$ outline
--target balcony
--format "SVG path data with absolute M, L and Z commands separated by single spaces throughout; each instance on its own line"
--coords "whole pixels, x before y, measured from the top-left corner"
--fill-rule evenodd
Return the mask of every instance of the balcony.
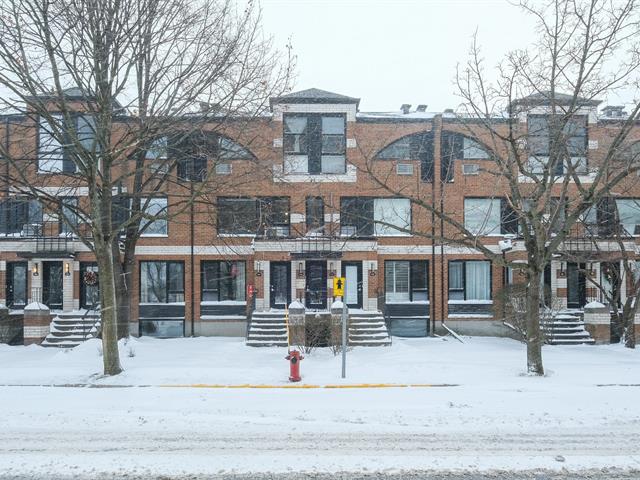
M 24 258 L 66 258 L 75 256 L 75 243 L 74 238 L 69 234 L 59 233 L 59 227 L 57 222 L 45 222 L 41 223 L 34 223 L 24 224 L 19 234 L 20 235 L 10 236 L 6 238 L 20 241 L 21 247 L 17 254 Z
M 344 240 L 337 239 L 331 236 L 321 236 L 314 235 L 296 238 L 294 248 L 291 252 L 292 259 L 311 259 L 338 258 L 342 257 L 342 247 L 344 244 Z

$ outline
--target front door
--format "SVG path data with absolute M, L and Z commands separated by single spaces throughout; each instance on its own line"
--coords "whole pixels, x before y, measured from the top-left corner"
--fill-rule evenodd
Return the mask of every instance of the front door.
M 43 262 L 43 303 L 48 306 L 51 310 L 57 309 L 60 310 L 63 306 L 63 262 L 59 262 Z
M 342 262 L 342 275 L 345 279 L 345 301 L 348 307 L 358 309 L 362 308 L 362 262 Z
M 291 301 L 291 266 L 290 262 L 270 262 L 270 307 L 276 309 L 285 309 Z
M 306 308 L 314 310 L 325 310 L 327 307 L 327 267 L 325 261 L 306 261 Z
M 17 309 L 21 309 L 25 307 L 27 302 L 27 273 L 28 269 L 27 262 L 13 262 L 7 263 L 6 272 L 6 300 L 8 308 Z
M 99 303 L 99 288 L 97 280 L 98 270 L 97 262 L 82 262 L 80 265 L 80 307 L 87 310 L 95 309 Z
M 585 271 L 586 265 L 582 263 L 581 264 L 573 263 L 567 263 L 567 308 L 582 308 L 586 303 L 586 282 Z

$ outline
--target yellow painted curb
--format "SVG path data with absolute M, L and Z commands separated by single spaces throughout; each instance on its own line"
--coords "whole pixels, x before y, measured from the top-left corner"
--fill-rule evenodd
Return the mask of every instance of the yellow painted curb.
M 367 389 L 390 388 L 427 388 L 450 387 L 459 386 L 456 384 L 382 384 L 329 384 L 325 385 L 305 384 L 286 384 L 282 385 L 252 384 L 224 385 L 220 384 L 189 384 L 159 385 L 163 388 L 191 388 L 214 389 Z

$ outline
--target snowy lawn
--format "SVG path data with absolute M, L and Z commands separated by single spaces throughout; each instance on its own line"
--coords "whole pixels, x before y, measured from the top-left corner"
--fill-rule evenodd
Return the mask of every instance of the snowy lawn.
M 354 471 L 528 470 L 542 468 L 556 471 L 615 468 L 634 474 L 640 467 L 640 353 L 617 346 L 546 346 L 543 353 L 548 375 L 543 378 L 525 376 L 525 346 L 512 340 L 491 338 L 465 338 L 465 345 L 451 339 L 395 339 L 391 348 L 356 348 L 348 353 L 347 380 L 340 380 L 340 357 L 323 348 L 307 356 L 301 364 L 304 385 L 376 383 L 413 384 L 455 384 L 451 387 L 363 389 L 215 389 L 160 386 L 198 384 L 233 385 L 246 384 L 287 385 L 288 367 L 285 348 L 246 348 L 242 339 L 203 338 L 164 340 L 141 338 L 120 345 L 124 373 L 114 378 L 100 378 L 101 364 L 98 341 L 90 341 L 71 351 L 0 345 L 0 470 L 0 474 L 74 472 L 89 477 L 104 474 L 213 474 L 221 472 Z M 64 384 L 91 384 L 116 388 L 50 387 Z

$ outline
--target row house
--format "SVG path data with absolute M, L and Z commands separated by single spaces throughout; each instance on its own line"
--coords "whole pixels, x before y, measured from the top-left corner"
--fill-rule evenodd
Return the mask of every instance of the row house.
M 503 285 L 517 281 L 517 271 L 502 268 L 474 250 L 436 241 L 418 232 L 446 232 L 446 226 L 409 200 L 416 196 L 436 202 L 495 252 L 500 252 L 500 241 L 511 241 L 510 255 L 523 255 L 517 222 L 509 215 L 507 185 L 501 185 L 490 172 L 492 159 L 490 141 L 472 119 L 462 120 L 451 112 L 429 113 L 424 106 L 403 105 L 399 112 L 360 112 L 359 99 L 311 88 L 271 99 L 270 115 L 250 120 L 252 135 L 246 135 L 246 126 L 215 137 L 215 177 L 228 180 L 192 209 L 171 215 L 177 199 L 170 190 L 147 201 L 150 213 L 168 211 L 168 218 L 151 221 L 137 245 L 135 276 L 128 280 L 134 298 L 130 329 L 132 334 L 166 337 L 197 335 L 247 336 L 253 318 L 266 314 L 281 318 L 293 301 L 314 316 L 328 311 L 334 300 L 332 277 L 346 278 L 345 301 L 352 313 L 380 315 L 392 336 L 427 336 L 444 323 L 463 334 L 498 335 L 509 334 L 493 304 Z M 61 210 L 50 211 L 4 184 L 0 209 L 0 300 L 17 316 L 34 299 L 48 305 L 53 315 L 81 315 L 98 303 L 97 264 L 86 246 L 70 232 L 67 223 L 74 220 L 70 207 L 86 200 L 85 186 L 60 188 Z M 588 280 L 622 269 L 619 261 L 557 257 L 544 274 L 545 300 L 577 313 L 590 302 L 604 297 Z M 619 108 L 598 109 L 598 102 L 586 102 L 570 126 L 570 147 L 584 179 L 588 183 L 592 165 L 623 117 Z M 626 232 L 625 241 L 634 250 L 640 230 L 640 190 L 628 185 L 624 192 L 589 210 L 580 226 L 582 239 L 586 232 L 605 241 L 616 224 Z M 549 109 L 542 95 L 521 100 L 531 107 L 517 121 L 527 127 L 532 161 L 549 153 Z M 73 170 L 63 155 L 56 154 L 56 143 L 42 124 L 33 138 L 39 176 Z M 178 164 L 177 178 L 197 183 L 200 172 L 212 166 L 202 157 L 199 163 Z M 171 142 L 161 137 L 147 155 L 150 165 L 171 155 Z M 76 128 L 90 139 L 90 118 L 78 114 Z M 11 144 L 13 119 L 7 116 L 3 132 L 7 144 Z

